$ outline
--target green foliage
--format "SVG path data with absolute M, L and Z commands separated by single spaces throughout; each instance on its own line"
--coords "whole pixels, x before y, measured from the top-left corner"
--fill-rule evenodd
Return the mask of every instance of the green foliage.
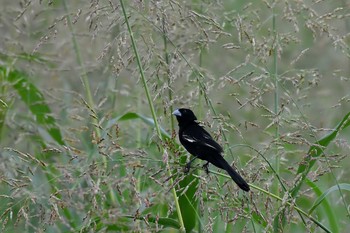
M 189 174 L 179 182 L 179 187 L 180 187 L 177 192 L 177 196 L 179 197 L 179 202 L 180 208 L 184 222 L 184 227 L 185 225 L 186 232 L 191 232 L 195 227 L 198 220 L 197 218 L 199 217 L 197 211 L 199 201 L 198 200 L 195 194 L 196 194 L 199 183 L 198 179 L 191 174 Z M 181 160 L 181 164 L 185 164 L 186 162 L 186 157 L 181 157 L 180 162 Z
M 119 121 L 126 121 L 130 120 L 131 121 L 139 119 L 141 120 L 148 125 L 154 127 L 154 120 L 151 118 L 144 116 L 144 115 L 132 112 L 128 112 L 120 116 L 118 116 L 109 120 L 106 125 L 106 129 L 110 129 L 113 126 Z M 170 139 L 171 136 L 166 131 L 166 130 L 161 127 L 160 129 L 164 138 L 166 138 Z
M 327 195 L 331 193 L 331 192 L 344 190 L 349 191 L 350 191 L 350 184 L 338 184 L 340 185 L 336 185 L 330 188 L 323 193 L 322 194 L 322 195 L 317 198 L 309 211 L 309 214 L 313 214 L 312 213 L 318 206 L 319 205 L 323 202 Z
M 0 67 L 0 79 L 4 81 L 9 83 L 17 92 L 21 99 L 26 105 L 34 116 L 35 121 L 40 125 L 44 127 L 52 138 L 60 145 L 64 145 L 64 143 L 60 130 L 57 126 L 55 119 L 51 116 L 51 111 L 45 100 L 43 95 L 36 86 L 29 81 L 27 75 L 17 70 L 6 69 L 6 67 Z
M 328 134 L 321 139 L 316 142 L 313 146 L 311 146 L 307 154 L 307 157 L 301 162 L 297 171 L 297 175 L 301 174 L 301 178 L 295 186 L 290 192 L 292 197 L 295 197 L 301 186 L 311 169 L 317 161 L 316 158 L 324 155 L 324 151 L 333 139 L 334 140 L 339 133 L 350 125 L 350 111 L 343 118 L 332 132 Z M 279 222 L 282 220 L 284 226 L 285 222 L 285 216 L 278 215 L 277 215 L 275 219 L 275 228 L 279 229 L 283 229 L 283 226 L 280 226 Z M 312 211 L 319 203 L 316 203 L 313 208 L 309 211 L 310 215 Z M 340 192 L 341 186 L 337 185 L 332 187 L 337 187 Z M 286 213 L 283 211 L 283 215 Z M 324 197 L 320 199 L 322 200 L 324 198 Z
M 322 212 L 327 216 L 327 220 L 329 221 L 330 230 L 333 232 L 339 232 L 339 228 L 338 226 L 337 219 L 333 210 L 333 209 L 330 204 L 326 199 L 323 199 L 321 206 L 322 206 L 323 210 Z M 315 194 L 319 197 L 321 196 L 323 192 L 321 190 L 315 183 L 307 179 L 305 181 L 307 185 L 309 185 L 313 190 Z M 308 200 L 307 203 L 308 206 L 310 204 Z
M 348 34 L 350 27 L 346 1 L 218 1 L 48 1 L 17 1 L 0 0 L 3 7 L 0 17 L 2 35 L 0 57 L 0 172 L 1 176 L 0 195 L 0 219 L 2 232 L 302 232 L 345 232 L 349 227 L 349 150 L 349 47 Z M 177 127 L 170 113 L 178 107 L 189 107 L 195 111 L 201 122 L 224 147 L 225 157 L 251 185 L 252 191 L 248 194 L 241 192 L 226 174 L 212 166 L 208 175 L 203 170 L 199 160 L 187 175 L 182 169 L 190 157 L 178 142 L 176 135 Z
M 315 164 L 317 160 L 317 158 L 324 154 L 324 151 L 331 141 L 335 139 L 338 134 L 343 130 L 347 128 L 350 124 L 350 112 L 343 117 L 343 118 L 332 132 L 326 135 L 315 143 L 315 145 L 311 146 L 307 154 L 307 157 L 300 164 L 297 171 L 297 175 L 301 174 L 302 176 L 301 180 L 300 181 L 297 185 L 291 192 L 292 196 L 296 196 L 296 195 L 300 188 L 300 186 L 311 169 Z

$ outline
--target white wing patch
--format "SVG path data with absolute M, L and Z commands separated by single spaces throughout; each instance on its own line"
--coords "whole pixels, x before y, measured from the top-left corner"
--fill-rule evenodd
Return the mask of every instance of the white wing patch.
M 207 139 L 211 139 L 211 137 L 209 135 L 205 134 L 202 136 Z
M 191 143 L 200 143 L 200 144 L 205 146 L 210 147 L 216 150 L 217 148 L 214 146 L 207 143 L 203 142 L 200 141 L 195 138 L 185 134 L 183 134 L 183 139 Z M 206 135 L 203 136 L 207 139 L 211 139 L 212 138 Z
M 183 139 L 187 141 L 193 143 L 198 141 L 196 139 L 185 134 L 183 135 Z
M 209 144 L 205 143 L 203 143 L 204 145 L 212 148 L 216 150 L 217 150 L 217 148 Z

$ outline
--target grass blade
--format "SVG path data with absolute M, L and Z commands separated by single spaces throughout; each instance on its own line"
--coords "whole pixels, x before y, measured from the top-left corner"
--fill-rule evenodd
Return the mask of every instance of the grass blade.
M 338 220 L 335 214 L 334 215 L 334 210 L 330 204 L 327 200 L 328 199 L 324 199 L 321 206 L 323 208 L 329 222 L 329 226 L 331 231 L 334 233 L 338 233 L 339 231 L 339 229 L 337 221 Z M 322 192 L 320 188 L 313 182 L 306 178 L 305 183 L 312 188 L 314 192 L 317 196 L 321 196 L 322 194 Z
M 155 127 L 155 123 L 153 119 L 154 118 L 147 117 L 141 114 L 133 112 L 128 112 L 120 116 L 118 116 L 112 119 L 107 122 L 106 129 L 108 129 L 110 128 L 119 121 L 124 121 L 138 119 L 142 120 L 145 123 L 150 126 Z M 160 130 L 163 136 L 163 137 L 168 138 L 172 137 L 161 127 L 160 126 Z
M 327 190 L 320 196 L 317 199 L 313 204 L 308 213 L 311 214 L 325 199 L 329 194 L 335 191 L 339 191 L 339 189 L 344 190 L 350 191 L 350 184 L 344 183 L 341 184 L 332 186 L 332 187 Z
M 350 112 L 348 112 L 339 123 L 334 130 L 315 143 L 315 145 L 311 146 L 308 152 L 308 156 L 300 164 L 297 171 L 297 174 L 302 174 L 302 176 L 300 182 L 292 189 L 291 193 L 293 197 L 295 197 L 300 189 L 300 188 L 306 177 L 309 172 L 316 162 L 316 158 L 320 157 L 324 152 L 325 147 L 327 147 L 331 141 L 335 139 L 338 133 L 349 126 L 350 124 Z
M 2 138 L 1 135 L 2 130 L 4 125 L 6 116 L 7 114 L 8 106 L 6 102 L 1 99 L 0 100 L 0 139 Z
M 148 102 L 152 115 L 152 116 L 159 139 L 162 140 L 162 134 L 159 125 L 158 125 L 156 113 L 154 108 L 152 99 L 149 90 L 144 73 L 143 67 L 141 63 L 141 60 L 139 56 L 138 51 L 135 40 L 134 39 L 133 33 L 129 24 L 128 16 L 127 16 L 123 0 L 120 0 L 120 2 L 125 21 L 129 34 L 132 46 L 139 69 L 141 78 Z M 181 208 L 178 201 L 178 197 L 175 189 L 173 186 L 172 190 L 178 218 L 180 226 L 180 230 L 181 232 L 185 231 L 184 221 L 182 215 Z M 171 177 L 169 180 L 171 186 L 172 186 L 174 181 L 173 181 L 171 172 L 168 161 L 166 161 L 165 164 L 168 172 L 168 176 Z M 166 152 L 164 147 L 162 152 Z
M 171 218 L 157 217 L 150 216 L 144 217 L 140 216 L 134 217 L 136 216 L 125 216 L 126 218 L 130 218 L 135 219 L 142 220 L 153 223 L 156 223 L 165 227 L 169 227 L 177 229 L 180 229 L 180 226 L 178 222 Z
M 185 226 L 186 232 L 192 232 L 192 231 L 196 225 L 197 219 L 197 212 L 199 201 L 195 194 L 197 190 L 197 188 L 199 184 L 199 180 L 191 174 L 187 174 L 185 178 L 179 182 L 179 186 L 180 186 L 177 192 L 178 198 L 179 196 L 179 202 L 181 211 Z M 186 156 L 182 156 L 180 159 L 181 164 L 185 164 L 186 162 Z M 182 193 L 184 188 L 187 192 Z

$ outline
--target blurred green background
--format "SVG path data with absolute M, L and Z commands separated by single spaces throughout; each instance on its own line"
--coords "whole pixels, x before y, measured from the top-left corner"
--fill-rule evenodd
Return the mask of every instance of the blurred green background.
M 121 1 L 18 1 L 0 0 L 2 8 L 0 14 L 0 145 L 0 219 L 3 232 L 177 232 L 183 230 L 191 232 L 347 232 L 350 226 L 349 201 L 349 156 L 350 56 L 350 0 L 318 1 L 124 1 L 125 18 Z M 209 176 L 201 169 L 202 162 L 198 161 L 190 174 L 184 174 L 183 167 L 189 156 L 178 143 L 176 122 L 170 113 L 178 107 L 190 107 L 206 128 L 225 147 L 225 157 L 252 185 L 252 192 L 245 194 L 229 179 L 212 166 Z M 136 45 L 134 49 L 130 34 Z

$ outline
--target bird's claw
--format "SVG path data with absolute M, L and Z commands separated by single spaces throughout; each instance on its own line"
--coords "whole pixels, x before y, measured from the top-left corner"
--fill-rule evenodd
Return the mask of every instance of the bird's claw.
M 209 174 L 209 167 L 208 169 L 209 165 L 209 162 L 206 163 L 201 167 L 205 170 L 206 174 Z
M 184 173 L 186 173 L 186 174 L 190 171 L 191 165 L 190 163 L 187 163 L 184 168 Z

